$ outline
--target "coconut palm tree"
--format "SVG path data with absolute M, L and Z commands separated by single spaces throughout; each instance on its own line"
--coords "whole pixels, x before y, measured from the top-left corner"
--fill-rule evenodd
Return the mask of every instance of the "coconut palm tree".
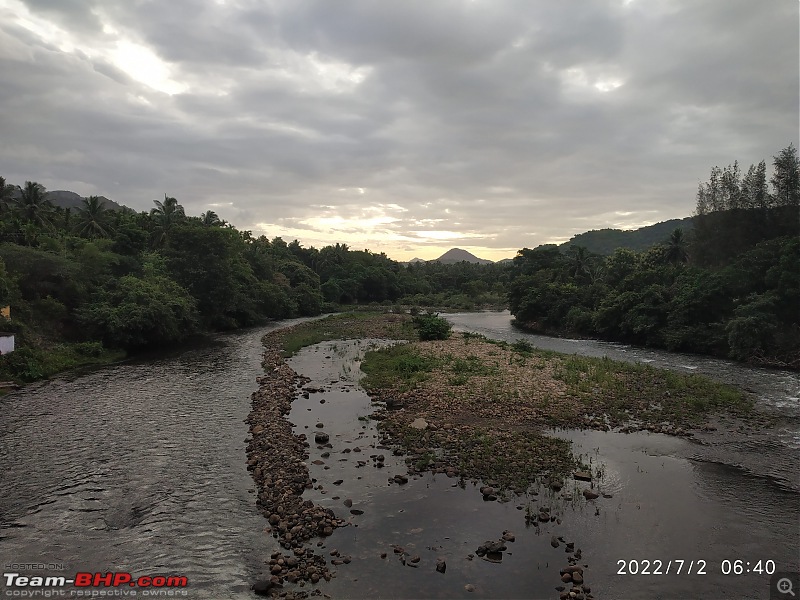
M 23 187 L 20 195 L 15 201 L 15 207 L 18 214 L 26 221 L 40 226 L 46 229 L 52 228 L 51 217 L 53 210 L 53 206 L 46 196 L 46 190 L 41 184 L 34 182 L 26 181 L 24 189 Z
M 203 225 L 208 226 L 222 226 L 223 223 L 215 212 L 211 210 L 209 210 L 202 214 L 200 218 Z
M 0 177 L 0 216 L 9 211 L 13 201 L 16 189 L 16 186 L 6 183 L 5 177 Z
M 593 262 L 587 248 L 582 246 L 571 245 L 566 252 L 569 274 L 577 281 L 585 280 L 590 277 L 590 268 Z
M 687 243 L 686 238 L 681 228 L 676 228 L 670 235 L 665 248 L 664 254 L 665 260 L 671 264 L 685 264 L 688 260 Z
M 103 201 L 98 196 L 91 196 L 82 200 L 82 207 L 78 209 L 78 222 L 74 228 L 74 232 L 81 236 L 90 238 L 101 237 L 109 237 L 113 230 L 109 222 L 109 213 Z
M 179 205 L 176 199 L 165 194 L 165 199 L 163 203 L 159 201 L 154 201 L 156 207 L 151 209 L 150 216 L 156 225 L 155 232 L 154 247 L 161 247 L 167 244 L 169 232 L 175 224 L 179 223 L 185 219 L 185 215 L 183 207 Z

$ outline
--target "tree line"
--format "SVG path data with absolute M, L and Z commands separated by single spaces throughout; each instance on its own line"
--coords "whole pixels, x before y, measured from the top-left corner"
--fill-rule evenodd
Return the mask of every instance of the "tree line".
M 154 201 L 151 211 L 110 210 L 99 197 L 87 197 L 75 211 L 53 206 L 43 186 L 31 181 L 17 187 L 0 178 L 0 306 L 12 305 L 12 320 L 0 326 L 17 334 L 18 351 L 0 358 L 0 378 L 34 379 L 112 350 L 131 351 L 181 342 L 194 334 L 256 325 L 269 320 L 314 315 L 352 305 L 374 304 L 466 309 L 507 304 L 519 325 L 533 331 L 576 334 L 763 363 L 800 367 L 800 334 L 797 307 L 800 303 L 799 174 L 797 150 L 791 145 L 775 156 L 769 182 L 764 161 L 742 173 L 737 164 L 712 170 L 709 180 L 699 186 L 694 226 L 688 234 L 677 228 L 667 239 L 643 252 L 622 249 L 603 257 L 576 245 L 563 250 L 551 245 L 521 249 L 513 262 L 490 264 L 398 263 L 381 254 L 337 244 L 316 248 L 238 230 L 211 211 L 191 217 L 173 196 Z
M 762 364 L 800 368 L 800 331 L 798 315 L 800 304 L 800 165 L 796 148 L 789 146 L 774 157 L 772 177 L 767 181 L 766 162 L 751 166 L 743 177 L 737 162 L 725 168 L 713 167 L 709 180 L 699 185 L 693 229 L 687 234 L 676 228 L 666 241 L 640 253 L 620 248 L 610 256 L 595 255 L 576 245 L 562 253 L 553 245 L 518 251 L 509 285 L 509 306 L 519 325 L 533 331 L 580 334 L 679 351 L 705 353 Z
M 45 365 L 61 353 L 79 361 L 74 352 L 99 355 L 109 349 L 132 351 L 182 342 L 194 334 L 256 325 L 271 319 L 310 316 L 339 309 L 340 305 L 408 303 L 468 308 L 487 303 L 504 304 L 505 292 L 498 266 L 421 264 L 407 267 L 383 255 L 338 244 L 319 249 L 238 230 L 210 210 L 198 216 L 189 216 L 176 198 L 165 195 L 150 211 L 110 210 L 98 196 L 87 197 L 76 210 L 53 206 L 43 185 L 30 181 L 17 187 L 0 178 L 0 306 L 12 305 L 12 321 L 0 324 L 0 328 L 16 333 L 18 351 L 0 359 L 0 376 L 34 379 L 65 366 L 57 361 L 50 369 Z

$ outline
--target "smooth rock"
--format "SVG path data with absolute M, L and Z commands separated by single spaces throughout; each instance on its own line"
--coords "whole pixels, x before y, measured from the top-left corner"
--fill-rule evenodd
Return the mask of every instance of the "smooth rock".
M 272 582 L 267 580 L 259 580 L 253 584 L 252 588 L 253 592 L 257 595 L 263 596 L 267 596 L 271 595 L 270 590 L 273 586 Z

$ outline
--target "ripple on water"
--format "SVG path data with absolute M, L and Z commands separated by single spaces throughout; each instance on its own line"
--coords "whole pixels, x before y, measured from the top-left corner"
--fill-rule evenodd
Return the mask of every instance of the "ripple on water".
M 195 348 L 34 385 L 0 399 L 4 418 L 0 425 L 0 475 L 3 487 L 0 510 L 5 526 L 0 544 L 0 559 L 10 562 L 63 562 L 68 570 L 129 570 L 137 574 L 165 571 L 188 576 L 193 598 L 250 598 L 249 586 L 263 568 L 263 562 L 275 547 L 274 541 L 263 533 L 264 521 L 255 506 L 252 481 L 245 467 L 246 417 L 250 409 L 250 396 L 261 373 L 261 338 L 271 327 L 221 336 L 215 344 Z

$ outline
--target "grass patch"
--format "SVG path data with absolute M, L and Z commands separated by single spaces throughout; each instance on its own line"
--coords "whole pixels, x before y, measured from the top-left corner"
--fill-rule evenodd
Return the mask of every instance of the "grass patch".
M 553 376 L 567 385 L 568 393 L 579 398 L 594 412 L 604 412 L 619 420 L 632 416 L 645 421 L 672 421 L 683 424 L 691 424 L 699 421 L 712 411 L 724 411 L 739 415 L 746 415 L 752 411 L 754 403 L 744 392 L 730 385 L 717 382 L 700 375 L 678 373 L 639 363 L 628 363 L 602 358 L 563 355 L 556 358 Z
M 430 372 L 441 365 L 441 360 L 421 355 L 414 349 L 404 343 L 379 350 L 367 352 L 361 365 L 361 369 L 366 375 L 361 381 L 361 385 L 367 390 L 394 389 L 405 391 L 412 389 L 425 379 Z
M 573 455 L 570 441 L 553 438 L 534 432 L 518 432 L 492 431 L 481 428 L 471 428 L 468 432 L 438 431 L 424 431 L 389 421 L 382 421 L 378 427 L 397 443 L 401 445 L 409 455 L 406 462 L 419 472 L 435 469 L 443 470 L 453 467 L 462 479 L 480 480 L 493 483 L 503 489 L 524 490 L 542 477 L 559 479 L 573 471 L 579 464 Z
M 277 337 L 280 341 L 283 356 L 287 358 L 292 356 L 304 347 L 331 340 L 372 338 L 408 340 L 417 338 L 409 316 L 403 315 L 372 312 L 348 312 L 300 324 L 284 330 L 277 331 L 268 335 Z
M 469 356 L 465 358 L 455 358 L 449 357 L 449 364 L 448 368 L 453 374 L 448 380 L 449 385 L 458 386 L 467 384 L 472 377 L 477 376 L 486 376 L 497 375 L 499 372 L 498 367 L 485 364 L 481 359 L 476 356 Z
M 464 475 L 471 478 L 477 478 L 485 481 L 496 480 L 502 488 L 518 489 L 527 489 L 538 477 L 547 476 L 561 477 L 572 471 L 577 465 L 571 450 L 571 442 L 529 432 L 488 432 L 476 429 L 472 434 L 461 439 L 446 441 L 444 446 L 458 455 Z

